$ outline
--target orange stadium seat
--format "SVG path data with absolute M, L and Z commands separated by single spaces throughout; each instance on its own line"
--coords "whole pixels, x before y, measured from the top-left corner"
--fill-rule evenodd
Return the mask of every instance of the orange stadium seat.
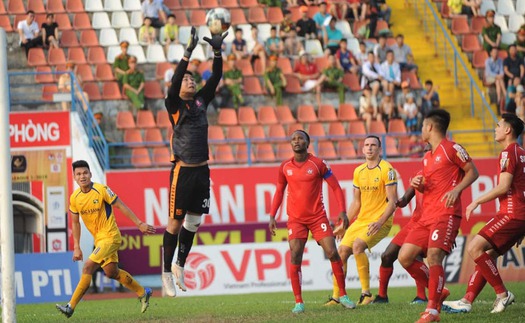
M 405 155 L 405 156 L 410 154 L 411 147 L 412 143 L 410 138 L 409 136 L 399 137 L 398 148 L 398 150 L 401 155 Z
M 144 143 L 140 129 L 126 129 L 124 132 L 123 140 L 127 145 L 135 147 L 143 147 Z
M 311 105 L 299 105 L 297 109 L 297 120 L 302 123 L 306 123 L 317 122 L 318 120 L 314 107 Z
M 345 104 L 340 104 L 338 111 L 338 119 L 341 121 L 350 121 L 357 120 L 358 118 L 355 107 L 350 103 L 343 103 Z
M 359 80 L 359 79 L 356 74 L 350 73 L 345 73 L 343 79 L 343 84 L 347 86 L 350 90 L 355 92 L 360 91 L 361 91 L 361 86 Z
M 104 100 L 119 100 L 123 99 L 119 86 L 117 82 L 105 82 L 103 85 L 102 92 L 102 96 Z
M 403 71 L 401 76 L 402 80 L 405 80 L 409 82 L 411 90 L 412 89 L 418 90 L 423 88 L 422 87 L 420 83 L 416 73 L 413 71 Z
M 261 162 L 275 162 L 276 160 L 275 153 L 274 153 L 272 145 L 268 143 L 263 143 L 255 145 L 255 153 L 256 161 Z
M 276 147 L 276 160 L 278 161 L 282 161 L 290 158 L 293 156 L 293 152 L 290 143 L 286 142 L 287 143 L 278 143 Z
M 308 128 L 308 132 L 311 138 L 317 137 L 319 138 L 326 137 L 326 133 L 324 127 L 322 123 L 314 122 L 316 123 L 313 123 L 309 124 Z
M 42 88 L 42 100 L 47 101 L 53 101 L 53 94 L 58 93 L 58 89 L 57 85 L 53 84 L 44 84 Z
M 389 27 L 387 22 L 384 20 L 378 20 L 377 23 L 375 35 L 376 37 L 380 35 L 378 34 L 381 32 L 389 31 Z
M 185 10 L 174 10 L 173 12 L 176 17 L 176 24 L 179 26 L 189 26 L 190 24 L 187 18 Z
M 238 123 L 237 115 L 235 109 L 223 108 L 219 111 L 218 119 L 217 121 L 219 125 L 226 126 L 230 126 L 237 125 Z
M 97 64 L 95 70 L 95 79 L 102 82 L 109 81 L 114 81 L 115 79 L 114 74 L 113 76 L 112 66 L 108 64 Z
M 363 121 L 359 120 L 353 120 L 355 121 L 350 121 L 348 124 L 348 128 L 347 133 L 351 135 L 366 135 L 366 130 Z
M 81 13 L 85 12 L 84 6 L 82 0 L 66 0 L 66 11 L 70 13 Z
M 277 117 L 277 118 L 281 124 L 287 124 L 296 123 L 296 119 L 295 119 L 289 106 L 285 105 L 279 105 L 281 106 L 277 106 L 277 111 L 276 109 Z
M 388 123 L 388 133 L 391 134 L 398 133 L 402 134 L 406 134 L 407 132 L 406 126 L 403 120 L 401 119 L 390 119 Z
M 178 0 L 164 0 L 164 4 L 171 10 L 181 9 L 180 1 Z
M 214 154 L 212 150 L 212 148 L 213 147 L 209 146 L 208 159 L 209 157 L 208 162 L 210 164 L 215 164 L 215 159 Z
M 89 64 L 107 64 L 106 56 L 105 55 L 104 50 L 102 47 L 96 46 L 98 47 L 92 47 L 88 48 L 88 55 L 87 60 Z
M 55 66 L 58 65 L 65 65 L 66 63 L 66 57 L 63 49 L 61 48 L 50 48 L 48 52 L 48 61 L 49 65 Z
M 237 0 L 220 0 L 220 6 L 224 8 L 231 9 L 235 8 L 239 8 L 239 4 Z
M 329 125 L 328 136 L 330 136 L 331 140 L 342 140 L 346 139 L 346 133 L 345 128 L 342 122 L 331 122 Z
M 31 48 L 29 51 L 27 61 L 28 61 L 28 65 L 32 67 L 39 66 L 43 66 L 48 65 L 46 57 L 42 48 Z
M 153 114 L 150 110 L 139 110 L 137 113 L 136 127 L 139 128 L 156 128 L 156 125 Z
M 243 9 L 237 8 L 233 8 L 230 10 L 231 18 L 231 24 L 233 25 L 246 24 L 248 23 L 245 16 Z
M 262 63 L 261 59 L 257 59 L 254 61 L 253 70 L 254 75 L 259 76 L 263 76 L 263 75 L 265 71 L 262 65 Z M 264 79 L 263 81 L 263 86 L 264 84 Z
M 208 140 L 215 141 L 223 141 L 226 139 L 225 138 L 222 126 L 210 125 L 208 129 Z M 213 143 L 216 144 L 220 144 L 218 143 Z
M 474 68 L 478 68 L 481 69 L 485 68 L 485 62 L 488 57 L 489 57 L 488 53 L 484 50 L 483 49 L 473 53 L 472 64 Z
M 472 17 L 471 24 L 471 29 L 472 33 L 476 34 L 480 34 L 481 33 L 483 28 L 486 26 L 487 22 L 486 23 L 486 18 L 482 16 L 478 16 L 476 17 Z
M 353 159 L 357 157 L 356 151 L 354 145 L 355 144 L 351 141 L 340 141 L 338 145 L 338 154 L 341 159 Z
M 250 76 L 252 77 L 244 77 L 243 79 L 244 93 L 250 95 L 262 95 L 266 92 L 263 89 L 261 85 L 258 77 Z
M 136 124 L 133 115 L 131 111 L 120 111 L 117 113 L 116 122 L 116 128 L 120 130 L 128 129 L 132 129 L 136 128 Z
M 474 52 L 482 49 L 482 48 L 479 41 L 478 35 L 470 34 L 468 34 L 463 37 L 461 46 L 463 50 L 464 51 L 469 53 L 470 52 Z
M 56 13 L 54 14 L 60 13 L 64 13 L 65 11 L 64 5 L 62 0 L 47 0 L 47 12 L 52 13 Z
M 162 110 L 158 110 L 156 116 L 156 124 L 158 128 L 170 128 L 172 127 L 167 110 L 163 109 Z
M 65 30 L 67 31 L 63 31 L 60 40 L 60 45 L 63 47 L 76 47 L 80 46 L 76 32 L 77 31 L 71 30 Z
M 215 160 L 214 158 L 215 163 L 220 164 L 230 164 L 235 163 L 235 159 L 233 154 L 232 147 L 229 145 L 221 145 L 216 147 L 215 154 Z
M 66 65 L 64 64 L 60 65 L 55 66 L 55 71 L 54 78 L 57 83 L 61 75 L 67 72 Z
M 42 0 L 28 0 L 27 3 L 27 9 L 28 11 L 31 10 L 35 12 L 37 14 L 46 13 L 46 10 L 44 4 Z
M 268 22 L 265 12 L 263 8 L 258 6 L 254 6 L 256 7 L 250 7 L 248 10 L 248 22 L 253 24 L 266 23 Z
M 241 70 L 243 77 L 252 76 L 254 75 L 254 72 L 251 64 L 249 59 L 240 59 L 235 62 L 236 67 Z
M 269 140 L 272 141 L 282 141 L 287 139 L 286 133 L 282 124 L 274 124 L 269 126 L 268 135 Z
M 301 87 L 299 79 L 296 76 L 292 75 L 285 75 L 285 76 L 287 83 L 285 90 L 286 92 L 294 94 L 299 94 L 303 92 Z
M 243 8 L 249 8 L 253 7 L 260 6 L 260 5 L 257 0 L 240 0 L 240 6 Z
M 201 7 L 198 0 L 180 0 L 181 7 L 187 10 L 192 9 L 198 9 Z
M 272 106 L 262 106 L 260 107 L 259 107 L 257 115 L 258 115 L 258 122 L 263 125 L 271 125 L 276 124 L 280 121 L 277 120 L 277 116 L 275 110 Z
M 0 28 L 2 28 L 7 32 L 5 33 L 9 33 L 14 31 L 11 25 L 11 23 L 8 15 L 0 15 Z
M 5 6 L 3 1 L 0 1 L 0 15 L 3 15 L 7 13 Z
M 87 62 L 84 52 L 84 48 L 80 47 L 75 47 L 73 48 L 69 48 L 68 53 L 68 61 L 72 61 L 76 64 L 86 64 Z
M 281 70 L 284 75 L 289 75 L 293 74 L 293 71 L 291 63 L 288 57 L 282 56 L 278 58 L 277 65 Z
M 159 82 L 154 80 L 149 80 L 151 81 L 146 81 L 144 87 L 144 94 L 146 98 L 151 99 L 163 99 L 165 96 L 161 88 L 161 86 Z
M 397 143 L 394 137 L 386 136 L 385 141 L 385 147 L 387 156 L 391 157 L 394 156 L 399 156 L 400 154 L 397 147 Z
M 450 18 L 450 9 L 447 3 L 447 1 L 445 1 L 442 3 L 441 10 L 441 14 L 443 18 Z
M 206 24 L 206 11 L 204 10 L 197 9 L 190 11 L 190 20 L 189 18 L 190 25 L 195 26 L 207 25 Z
M 254 108 L 246 106 L 244 107 L 240 107 L 238 110 L 238 120 L 240 125 L 244 125 L 245 126 L 250 125 L 254 125 L 258 124 L 257 118 L 256 117 Z
M 471 33 L 470 27 L 468 23 L 468 17 L 463 15 L 459 16 L 456 16 L 452 18 L 451 26 L 451 30 L 454 35 L 463 35 Z
M 83 12 L 78 12 L 80 13 L 76 13 L 73 19 L 73 27 L 75 30 L 92 29 L 91 21 L 89 16 L 87 13 Z
M 88 82 L 90 83 L 85 83 L 82 85 L 83 91 L 87 93 L 90 101 L 98 101 L 102 99 L 102 98 L 98 84 L 99 83 L 93 82 Z
M 201 7 L 204 9 L 209 9 L 218 8 L 219 6 L 218 0 L 201 0 Z
M 331 122 L 336 121 L 338 120 L 337 115 L 335 109 L 332 105 L 327 104 L 324 104 L 320 105 L 318 113 L 319 121 L 324 122 Z
M 150 160 L 149 152 L 147 148 L 133 148 L 132 151 L 131 159 L 131 163 L 133 167 L 140 168 L 144 168 L 151 167 L 152 165 L 151 158 Z
M 159 128 L 149 128 L 145 130 L 144 137 L 144 141 L 148 147 L 152 147 L 165 146 L 164 140 L 163 139 L 162 134 Z
M 55 81 L 52 74 L 51 75 L 52 69 L 48 66 L 37 66 L 36 70 L 35 71 L 37 74 L 35 74 L 35 81 L 40 84 L 45 83 L 54 83 Z M 48 74 L 38 74 L 39 73 L 50 73 Z
M 386 132 L 385 124 L 381 121 L 376 120 L 372 120 L 370 124 L 370 126 L 369 133 L 378 134 L 385 134 Z
M 268 22 L 271 24 L 280 24 L 283 20 L 284 18 L 281 7 L 269 7 L 268 10 Z
M 301 14 L 299 5 L 294 7 L 290 7 L 287 9 L 289 9 L 291 13 L 291 17 L 292 21 L 296 22 L 297 21 L 301 19 Z
M 89 47 L 100 46 L 97 35 L 95 31 L 96 30 L 89 29 L 87 30 L 82 30 L 80 34 L 80 43 L 82 47 Z
M 248 138 L 251 140 L 261 141 L 265 141 L 266 137 L 266 135 L 263 126 L 259 125 L 251 125 L 248 129 Z
M 24 4 L 22 0 L 8 0 L 7 3 L 7 12 L 11 15 L 21 15 L 26 14 L 26 10 Z
M 326 160 L 333 160 L 338 159 L 338 156 L 334 147 L 333 143 L 330 141 L 320 141 L 317 148 L 318 154 L 317 154 L 319 158 Z
M 289 124 L 288 127 L 287 132 L 288 136 L 291 136 L 293 133 L 294 132 L 298 130 L 305 130 L 303 124 L 299 123 L 292 123 L 294 124 Z
M 249 155 L 248 152 L 248 145 L 246 144 L 237 144 L 235 150 L 236 151 L 235 155 L 235 159 L 237 163 L 247 163 L 252 162 L 255 160 L 255 156 L 253 152 L 253 149 L 250 149 Z M 251 157 L 250 158 L 250 159 L 247 158 Z
M 320 56 L 322 57 L 316 57 L 315 60 L 315 64 L 316 64 L 319 71 L 323 71 L 327 66 L 328 68 L 328 58 L 324 56 Z
M 232 127 L 228 127 L 226 133 L 226 139 L 236 141 L 245 141 L 246 138 L 244 132 L 243 128 L 240 126 L 230 126 Z
M 154 147 L 152 151 L 152 164 L 157 167 L 163 167 L 170 166 L 172 165 L 170 157 L 170 153 L 169 148 L 165 147 Z
M 76 68 L 76 73 L 80 78 L 82 81 L 83 82 L 89 82 L 94 81 L 94 77 L 92 71 L 91 66 L 87 64 L 78 64 Z
M 161 62 L 156 64 L 155 73 L 155 78 L 158 80 L 163 80 L 166 71 L 172 68 L 172 64 L 169 62 Z
M 55 20 L 58 25 L 58 27 L 59 31 L 70 30 L 72 30 L 72 26 L 68 14 L 64 13 L 58 13 L 56 14 L 55 15 Z

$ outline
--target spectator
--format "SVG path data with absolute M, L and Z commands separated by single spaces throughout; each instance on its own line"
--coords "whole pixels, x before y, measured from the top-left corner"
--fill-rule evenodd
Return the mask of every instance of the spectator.
M 401 113 L 404 117 L 406 126 L 409 132 L 416 132 L 418 128 L 418 116 L 419 112 L 415 100 L 413 93 L 408 93 L 406 97 L 406 101 L 403 105 L 403 109 Z
M 296 26 L 292 19 L 292 15 L 290 11 L 286 9 L 284 10 L 283 11 L 283 16 L 284 16 L 283 20 L 280 25 L 280 38 L 284 41 L 286 41 L 286 38 L 289 37 L 292 31 L 295 33 Z
M 427 80 L 426 82 L 425 80 L 425 89 L 423 90 L 422 97 L 422 113 L 424 118 L 430 111 L 434 109 L 438 109 L 440 106 L 440 100 L 439 95 L 437 91 L 438 90 L 434 88 L 433 83 L 431 80 Z
M 403 106 L 407 100 L 408 93 L 409 94 L 411 94 L 411 91 L 409 87 L 409 83 L 407 81 L 403 81 L 401 85 L 402 92 L 401 90 L 401 92 L 397 94 L 396 99 L 397 110 L 402 118 L 405 120 L 404 114 L 403 116 L 402 114 Z
M 374 3 L 369 0 L 362 0 L 361 10 L 363 15 L 364 13 L 364 17 L 362 20 L 366 23 L 360 27 L 357 31 L 359 38 L 366 39 L 370 37 L 375 37 L 376 30 L 378 17 L 379 17 L 378 12 L 378 8 Z
M 265 43 L 266 51 L 269 56 L 273 55 L 278 56 L 283 53 L 284 49 L 284 45 L 282 41 L 277 35 L 277 31 L 275 26 L 272 26 L 270 30 L 270 37 L 268 38 L 267 39 Z
M 378 109 L 382 116 L 382 119 L 384 122 L 386 126 L 390 120 L 395 118 L 399 118 L 399 116 L 396 108 L 392 98 L 392 92 L 390 92 L 386 91 L 382 97 L 381 101 L 380 101 Z
M 172 61 L 171 64 L 171 68 L 167 69 L 164 74 L 164 92 L 166 96 L 167 96 L 169 88 L 171 87 L 173 75 L 178 62 L 176 61 Z
M 144 73 L 136 69 L 137 62 L 137 58 L 131 55 L 128 60 L 129 69 L 123 78 L 123 89 L 125 94 L 132 104 L 132 111 L 135 115 L 138 109 L 146 109 L 145 103 L 144 90 L 145 80 Z
M 127 53 L 129 45 L 129 42 L 123 40 L 120 44 L 121 52 L 122 53 L 117 56 L 116 55 L 113 65 L 115 76 L 120 85 L 122 85 L 122 81 L 124 77 L 129 69 L 128 60 L 129 62 L 130 55 Z
M 150 17 L 145 17 L 143 21 L 143 25 L 140 27 L 139 32 L 139 42 L 142 46 L 143 45 L 155 44 L 156 40 L 156 32 L 155 28 L 151 25 L 152 21 Z
M 176 18 L 174 14 L 170 14 L 167 19 L 167 22 L 164 27 L 164 36 L 163 34 L 165 45 L 165 50 L 167 55 L 169 48 L 170 44 L 178 44 L 179 42 L 178 33 L 179 35 L 179 28 L 177 24 L 176 23 Z
M 59 39 L 58 32 L 58 25 L 55 21 L 54 14 L 46 14 L 46 22 L 42 23 L 41 27 L 42 29 L 42 41 L 44 45 L 50 48 L 59 48 L 59 44 L 58 39 Z
M 242 29 L 236 27 L 235 32 L 235 37 L 232 43 L 232 53 L 235 54 L 237 60 L 238 60 L 249 57 L 248 56 L 247 42 L 243 39 L 243 33 Z
M 154 0 L 144 0 L 142 3 L 142 11 L 143 19 L 147 17 L 151 18 L 151 25 L 155 28 L 161 28 L 166 22 L 166 15 L 161 5 L 158 1 Z
M 43 46 L 42 37 L 39 37 L 40 30 L 39 29 L 38 24 L 34 21 L 35 17 L 35 13 L 31 10 L 27 11 L 27 15 L 26 19 L 19 22 L 17 27 L 20 39 L 20 46 L 25 48 L 26 56 L 27 57 L 30 49 L 35 47 L 39 47 Z
M 510 83 L 514 77 L 518 77 L 521 83 L 523 80 L 525 73 L 525 66 L 523 60 L 517 56 L 517 50 L 516 45 L 513 44 L 508 47 L 508 57 L 503 61 L 504 69 L 505 76 L 504 77 L 505 84 L 510 84 Z
M 298 38 L 296 34 L 295 30 L 290 30 L 289 35 L 286 39 L 284 43 L 284 55 L 285 55 L 291 58 L 296 58 L 299 56 L 300 52 L 304 50 L 302 43 Z
M 396 43 L 392 47 L 393 53 L 394 51 L 395 60 L 400 66 L 401 70 L 417 70 L 417 66 L 414 64 L 408 62 L 413 56 L 411 49 L 408 45 L 404 44 L 404 37 L 401 33 L 396 36 Z
M 366 45 L 365 42 L 361 41 L 359 44 L 359 51 L 355 56 L 358 63 L 361 67 L 368 61 L 368 53 L 366 49 Z
M 523 60 L 525 57 L 525 28 L 521 27 L 517 33 L 517 38 L 515 44 L 517 48 L 518 54 Z
M 353 73 L 357 75 L 360 71 L 360 67 L 357 61 L 351 52 L 347 49 L 347 40 L 343 38 L 339 44 L 339 48 L 335 55 L 338 66 L 345 72 L 349 72 Z
M 378 14 L 379 18 L 382 18 L 390 27 L 390 21 L 392 9 L 387 5 L 385 0 L 376 0 L 375 2 L 377 6 L 378 10 Z
M 244 100 L 242 92 L 243 88 L 243 76 L 241 71 L 235 66 L 236 56 L 235 54 L 230 54 L 227 59 L 228 59 L 228 71 L 225 72 L 223 78 L 226 86 L 232 98 L 234 108 L 238 108 L 240 106 L 244 104 Z
M 400 67 L 398 63 L 394 61 L 394 55 L 392 50 L 387 50 L 386 61 L 381 64 L 381 74 L 383 78 L 382 83 L 383 90 L 390 92 L 394 92 L 395 88 L 400 88 L 401 84 L 401 74 Z
M 277 65 L 278 57 L 272 54 L 269 59 L 269 65 L 264 74 L 264 79 L 266 88 L 267 88 L 270 95 L 274 96 L 276 101 L 276 105 L 282 105 L 282 94 L 287 84 L 286 79 L 281 70 Z
M 502 99 L 506 96 L 506 88 L 504 78 L 504 70 L 503 63 L 502 59 L 498 55 L 498 50 L 496 47 L 492 47 L 490 53 L 490 57 L 487 58 L 485 62 L 485 68 L 484 72 L 485 80 L 485 84 L 490 85 L 495 85 L 496 89 L 497 101 L 498 105 L 500 104 Z
M 330 20 L 329 26 L 325 29 L 324 38 L 324 43 L 328 52 L 327 54 L 332 55 L 336 53 L 339 48 L 339 43 L 343 37 L 343 35 L 341 31 L 335 27 L 336 21 L 335 17 Z
M 97 124 L 101 131 L 106 143 L 112 143 L 113 141 L 106 134 L 104 130 L 104 124 L 105 122 L 104 117 L 102 112 L 95 112 L 93 115 Z M 108 146 L 108 151 L 110 158 L 115 155 L 115 147 L 113 146 Z M 93 275 L 93 285 L 94 293 L 98 292 L 96 284 L 96 275 Z M 96 142 L 102 143 L 102 138 L 101 138 L 96 135 L 94 135 L 92 139 Z M 101 268 L 102 272 L 104 271 Z
M 516 107 L 517 105 L 516 111 L 516 115 L 522 120 L 524 120 L 525 116 L 525 100 L 524 96 L 525 94 L 525 90 L 523 86 L 519 85 L 517 88 L 516 99 Z
M 519 77 L 514 77 L 508 86 L 506 91 L 507 95 L 505 99 L 504 104 L 500 105 L 500 112 L 503 113 L 505 112 L 505 107 L 510 103 L 508 102 L 512 99 L 511 98 L 510 94 L 513 90 L 515 94 L 516 93 L 518 86 L 521 84 L 520 79 Z
M 281 7 L 283 5 L 283 1 L 281 0 L 260 0 L 259 3 L 264 5 L 265 4 L 269 7 Z M 293 0 L 295 1 L 297 0 Z
M 336 58 L 331 54 L 328 58 L 328 66 L 323 70 L 321 75 L 317 81 L 316 90 L 316 95 L 318 106 L 322 105 L 321 104 L 321 90 L 324 88 L 328 88 L 337 90 L 339 98 L 339 103 L 344 103 L 345 99 L 345 86 L 342 81 L 343 81 L 344 71 L 337 65 Z
M 88 111 L 89 98 L 87 93 L 82 91 L 81 88 L 82 81 L 80 76 L 76 75 L 76 71 L 75 64 L 69 60 L 66 64 L 66 72 L 60 75 L 58 82 L 58 88 L 59 92 L 66 93 L 72 93 L 72 84 L 74 89 L 74 93 L 73 93 L 76 104 L 80 103 L 85 111 Z M 62 110 L 67 112 L 70 108 L 69 102 L 62 102 Z M 71 80 L 71 73 L 76 77 L 76 83 Z
M 450 9 L 451 15 L 455 16 L 460 15 L 475 16 L 479 16 L 480 12 L 481 0 L 447 0 L 447 4 Z
M 382 120 L 382 116 L 378 109 L 377 98 L 373 95 L 372 95 L 370 87 L 366 86 L 363 90 L 362 95 L 359 101 L 359 117 L 365 121 L 365 125 L 367 133 L 369 132 L 370 126 L 372 120 L 376 120 L 380 121 Z
M 483 48 L 490 54 L 491 48 L 499 48 L 501 44 L 501 40 L 502 34 L 501 29 L 498 25 L 494 24 L 494 20 L 495 12 L 494 10 L 489 10 L 486 14 L 486 25 L 482 28 L 483 44 Z
M 300 58 L 296 62 L 294 68 L 294 75 L 298 78 L 302 85 L 302 90 L 306 92 L 312 90 L 317 84 L 317 80 L 320 75 L 316 64 L 312 63 L 308 55 L 304 50 L 299 53 Z
M 426 150 L 427 146 L 425 143 L 421 138 L 416 135 L 412 135 L 410 136 L 410 140 L 409 147 L 410 157 L 414 158 L 418 158 L 422 157 L 424 153 L 427 149 Z
M 317 31 L 317 35 L 318 39 L 322 40 L 323 38 L 324 31 L 325 25 L 325 21 L 327 21 L 327 19 L 331 18 L 330 14 L 327 13 L 327 3 L 322 1 L 319 5 L 319 10 L 313 17 L 313 19 L 316 25 Z
M 251 57 L 251 62 L 253 66 L 254 63 L 258 58 L 261 62 L 262 71 L 266 70 L 266 54 L 265 49 L 264 40 L 261 39 L 258 34 L 258 29 L 256 25 L 252 25 L 251 30 L 252 38 L 254 42 L 254 45 L 250 53 Z M 280 47 L 283 48 L 283 46 Z
M 362 71 L 363 76 L 362 78 L 361 87 L 363 88 L 366 86 L 370 87 L 372 91 L 372 96 L 376 98 L 378 93 L 381 88 L 381 84 L 383 80 L 383 76 L 381 74 L 381 67 L 375 60 L 375 56 L 371 50 L 368 54 L 368 61 L 363 64 Z
M 301 6 L 300 9 L 301 15 L 301 19 L 297 20 L 296 27 L 297 35 L 306 39 L 317 39 L 317 28 L 314 20 L 308 17 L 308 6 Z
M 373 51 L 377 62 L 382 63 L 386 60 L 386 55 L 388 50 L 390 50 L 390 49 L 387 45 L 387 40 L 385 35 L 380 35 L 378 39 L 378 44 L 375 45 Z
M 347 13 L 345 13 L 345 17 L 348 17 L 353 18 L 354 21 L 358 21 L 366 19 L 365 18 L 366 5 L 365 3 L 365 8 L 361 8 L 361 2 L 360 0 L 347 0 L 347 5 L 351 10 L 352 11 L 347 11 Z M 359 15 L 359 10 L 361 9 L 361 15 Z
M 513 85 L 512 84 L 509 88 L 508 93 L 509 99 L 506 104 L 505 107 L 504 113 L 509 113 L 516 114 L 517 107 L 516 102 L 517 87 Z

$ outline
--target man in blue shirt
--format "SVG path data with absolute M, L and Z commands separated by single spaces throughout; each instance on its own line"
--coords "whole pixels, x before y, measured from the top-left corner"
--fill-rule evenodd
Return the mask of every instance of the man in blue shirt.
M 331 17 L 327 12 L 327 3 L 322 1 L 319 5 L 319 10 L 313 17 L 313 19 L 316 25 L 318 38 L 321 40 L 323 39 L 323 31 L 325 27 L 324 24 L 327 18 Z
M 145 0 L 142 4 L 142 12 L 143 18 L 148 17 L 150 18 L 152 22 L 151 25 L 155 28 L 161 28 L 165 23 L 167 19 L 164 11 L 159 1 L 153 0 Z

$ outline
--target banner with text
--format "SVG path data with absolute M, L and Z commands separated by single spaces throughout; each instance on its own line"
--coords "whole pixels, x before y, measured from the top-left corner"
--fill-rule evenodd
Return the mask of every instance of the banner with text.
M 70 146 L 70 116 L 68 111 L 61 111 L 59 112 L 14 112 L 10 113 L 9 127 L 9 131 L 11 148 L 26 148 L 45 147 Z

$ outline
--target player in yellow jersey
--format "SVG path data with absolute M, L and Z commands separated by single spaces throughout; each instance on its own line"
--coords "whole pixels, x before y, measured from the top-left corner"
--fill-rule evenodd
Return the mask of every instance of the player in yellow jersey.
M 72 222 L 74 245 L 73 261 L 83 261 L 83 255 L 80 245 L 80 237 L 81 231 L 79 217 L 81 217 L 86 227 L 95 239 L 95 248 L 85 263 L 82 271 L 82 275 L 69 303 L 65 305 L 56 304 L 56 308 L 68 318 L 72 316 L 75 308 L 89 287 L 94 273 L 101 266 L 106 276 L 117 281 L 137 294 L 142 305 L 141 312 L 145 312 L 149 305 L 149 299 L 152 294 L 152 290 L 141 286 L 130 274 L 123 270 L 118 268 L 118 251 L 121 244 L 121 235 L 116 223 L 113 206 L 117 207 L 125 216 L 135 223 L 141 232 L 145 234 L 155 234 L 155 228 L 148 224 L 140 221 L 134 213 L 106 186 L 91 181 L 92 176 L 88 163 L 82 159 L 72 163 L 74 179 L 79 186 L 70 197 L 70 210 Z
M 339 237 L 343 236 L 338 251 L 343 262 L 346 274 L 347 259 L 353 254 L 355 258 L 359 277 L 362 289 L 362 293 L 357 305 L 367 305 L 373 300 L 370 290 L 369 260 L 364 250 L 371 249 L 385 237 L 387 236 L 391 228 L 393 220 L 392 216 L 395 210 L 397 198 L 397 175 L 395 169 L 386 161 L 381 159 L 381 142 L 378 137 L 370 135 L 364 141 L 363 153 L 366 158 L 366 162 L 356 168 L 354 172 L 353 181 L 354 188 L 353 193 L 353 199 L 348 214 L 349 221 L 355 220 L 346 231 L 341 226 L 335 229 L 334 234 Z M 334 280 L 333 295 L 325 305 L 336 305 L 339 298 L 339 290 Z

